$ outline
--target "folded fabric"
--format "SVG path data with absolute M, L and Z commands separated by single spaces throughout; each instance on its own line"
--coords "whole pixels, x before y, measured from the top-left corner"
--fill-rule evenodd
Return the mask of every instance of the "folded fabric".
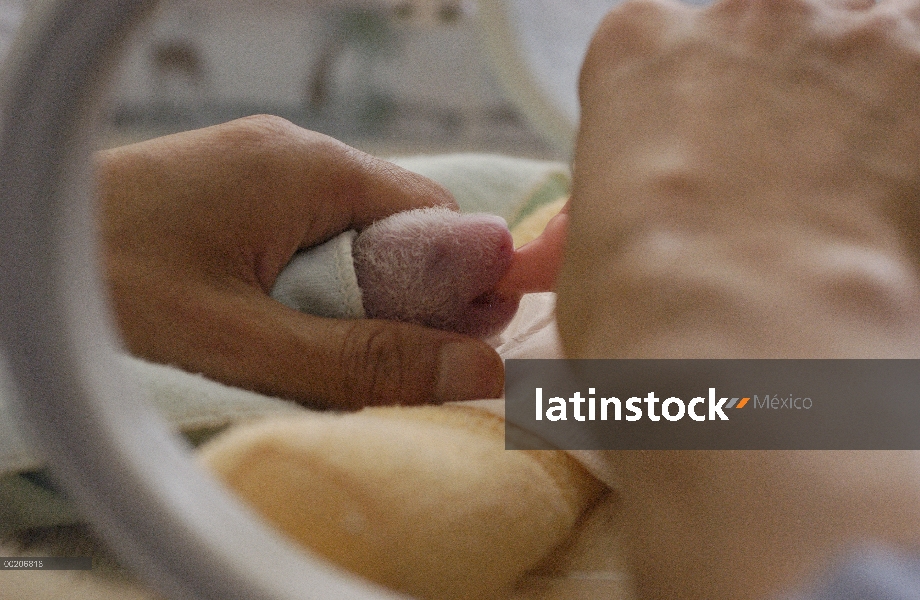
M 576 523 L 601 496 L 605 488 L 565 452 L 504 451 L 504 420 L 467 405 L 369 408 L 357 413 L 326 413 L 320 418 L 281 418 L 238 427 L 203 447 L 200 455 L 203 462 L 254 509 L 292 539 L 347 570 L 398 591 L 429 600 L 501 598 L 521 575 L 538 565 L 551 550 L 570 537 Z
M 285 305 L 309 314 L 332 318 L 363 318 L 365 314 L 362 302 L 362 297 L 352 258 L 352 244 L 358 233 L 352 230 L 343 233 L 325 243 L 297 254 L 280 273 L 271 292 L 272 297 Z

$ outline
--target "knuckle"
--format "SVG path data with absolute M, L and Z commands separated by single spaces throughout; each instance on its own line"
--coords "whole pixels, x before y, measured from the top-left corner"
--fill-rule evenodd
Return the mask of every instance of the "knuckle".
M 265 114 L 260 114 L 242 118 L 217 126 L 213 147 L 220 150 L 220 160 L 227 171 L 227 175 L 235 185 L 235 193 L 244 193 L 262 200 L 270 200 L 274 198 L 289 198 L 295 194 L 294 190 L 305 185 L 308 178 L 303 174 L 310 168 L 320 164 L 324 166 L 341 153 L 327 136 L 306 130 L 281 117 Z M 313 163 L 305 164 L 304 159 L 308 152 L 314 159 Z
M 802 14 L 814 14 L 817 10 L 817 5 L 813 2 L 809 0 L 751 0 L 755 5 L 761 8 L 761 10 L 775 12 L 788 12 Z
M 892 40 L 892 36 L 901 26 L 897 15 L 887 11 L 874 11 L 864 15 L 841 35 L 841 40 L 847 51 L 864 53 L 880 46 Z
M 851 246 L 852 247 L 834 248 L 834 252 L 822 257 L 812 266 L 814 279 L 818 282 L 818 289 L 838 308 L 859 316 L 859 322 L 878 320 L 891 323 L 903 320 L 903 316 L 911 313 L 916 297 L 916 283 L 909 268 L 896 260 L 870 249 Z
M 241 118 L 229 123 L 235 128 L 238 135 L 245 137 L 250 137 L 256 140 L 263 139 L 266 137 L 272 138 L 289 134 L 297 128 L 293 123 L 284 118 L 269 114 L 258 114 Z
M 627 0 L 611 11 L 608 17 L 618 18 L 622 21 L 636 26 L 640 26 L 652 19 L 658 18 L 660 12 L 666 8 L 666 4 L 659 0 Z
M 352 400 L 355 406 L 404 403 L 411 402 L 417 393 L 407 375 L 412 367 L 410 357 L 397 327 L 383 321 L 363 320 L 350 324 L 344 338 L 339 359 L 343 373 L 351 375 L 346 377 L 345 397 Z
M 920 55 L 920 42 L 918 42 L 918 25 L 917 21 L 904 13 L 886 6 L 874 11 L 866 12 L 863 20 L 855 29 L 863 44 L 871 48 L 877 48 L 889 55 L 885 57 L 886 65 L 902 65 L 909 64 L 913 69 Z
M 361 197 L 375 197 L 373 190 L 379 189 L 381 182 L 386 182 L 393 189 L 398 191 L 400 197 L 387 199 L 395 209 L 398 205 L 404 210 L 415 208 L 419 205 L 442 206 L 453 208 L 457 207 L 456 201 L 447 188 L 427 177 L 399 166 L 389 161 L 366 155 L 360 163 L 362 167 L 361 171 L 365 174 L 363 190 L 359 193 Z M 366 219 L 359 224 L 365 224 Z
M 889 36 L 901 28 L 903 19 L 899 14 L 890 10 L 878 10 L 867 14 L 860 27 L 864 31 L 872 35 L 881 38 Z
M 291 166 L 290 162 L 293 157 L 303 153 L 305 146 L 313 149 L 319 158 L 339 157 L 345 145 L 325 135 L 304 129 L 284 118 L 268 114 L 257 114 L 237 119 L 219 126 L 219 135 L 229 148 L 235 149 L 237 156 L 244 156 L 245 160 L 240 166 L 245 168 L 249 164 L 256 163 L 253 159 L 257 157 L 264 163 Z
M 269 115 L 253 115 L 225 123 L 216 129 L 217 145 L 228 150 L 225 154 L 225 158 L 234 161 L 239 169 L 249 169 L 277 162 L 297 128 L 294 124 L 280 117 Z M 253 160 L 257 156 L 259 160 Z
M 744 46 L 762 49 L 774 49 L 795 42 L 802 36 L 802 30 L 811 27 L 819 17 L 820 7 L 811 0 L 727 0 L 712 7 L 712 15 L 722 21 L 721 26 L 740 40 Z
M 657 0 L 626 0 L 607 13 L 596 31 L 595 40 L 600 43 L 607 41 L 619 44 L 626 42 L 637 42 L 639 38 L 650 36 L 656 32 L 669 10 L 674 9 L 668 3 Z
M 879 7 L 879 10 L 867 11 L 861 14 L 836 36 L 831 46 L 837 60 L 844 64 L 860 64 L 864 66 L 872 65 L 872 75 L 883 80 L 889 80 L 894 88 L 903 88 L 914 93 L 920 72 L 920 44 L 917 40 L 917 27 L 911 20 L 901 13 L 887 7 Z
M 589 87 L 597 73 L 614 68 L 621 62 L 653 54 L 658 47 L 668 25 L 680 7 L 666 0 L 627 0 L 608 12 L 597 28 L 590 44 L 583 64 L 579 86 L 583 94 Z
M 651 174 L 651 183 L 656 191 L 668 197 L 688 199 L 696 199 L 702 197 L 706 188 L 705 181 L 691 169 L 678 167 L 659 170 Z
M 712 6 L 714 10 L 753 15 L 769 15 L 810 13 L 817 9 L 810 0 L 724 0 Z

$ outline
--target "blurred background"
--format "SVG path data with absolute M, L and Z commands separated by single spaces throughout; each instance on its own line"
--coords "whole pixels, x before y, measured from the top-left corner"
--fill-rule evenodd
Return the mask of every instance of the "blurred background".
M 484 44 L 477 2 L 468 0 L 161 0 L 153 17 L 135 37 L 120 70 L 111 98 L 106 145 L 125 143 L 259 113 L 272 113 L 380 156 L 459 151 L 497 152 L 537 158 L 566 159 L 566 150 L 555 145 L 517 109 L 503 89 Z

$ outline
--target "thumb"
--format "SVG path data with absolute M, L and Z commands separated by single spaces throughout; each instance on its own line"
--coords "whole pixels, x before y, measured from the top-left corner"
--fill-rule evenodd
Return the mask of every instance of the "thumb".
M 386 405 L 393 404 L 414 405 L 499 397 L 503 396 L 504 376 L 503 364 L 497 353 L 481 340 L 412 324 L 377 319 L 347 320 L 323 320 L 317 326 L 330 328 L 329 336 L 319 336 L 328 346 L 317 350 L 329 358 L 314 363 L 314 371 L 323 371 L 327 374 L 320 379 L 323 387 L 317 391 L 335 407 L 356 408 L 367 405 Z M 311 334 L 311 340 L 318 339 Z
M 351 320 L 327 319 L 301 313 L 269 298 L 253 287 L 194 285 L 184 281 L 171 286 L 158 286 L 148 294 L 123 294 L 133 305 L 118 311 L 125 340 L 132 351 L 152 361 L 171 364 L 227 384 L 278 397 L 290 399 L 315 408 L 356 409 L 369 405 L 418 404 L 501 397 L 503 389 L 503 365 L 497 353 L 484 342 L 464 336 L 405 323 L 376 320 Z M 157 314 L 165 317 L 142 327 L 123 322 L 132 318 L 149 319 Z

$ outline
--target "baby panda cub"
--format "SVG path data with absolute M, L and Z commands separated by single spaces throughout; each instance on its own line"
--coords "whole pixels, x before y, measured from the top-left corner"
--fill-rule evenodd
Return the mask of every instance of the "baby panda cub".
M 509 270 L 514 252 L 511 234 L 504 220 L 499 217 L 483 214 L 462 215 L 446 209 L 433 208 L 408 211 L 377 222 L 357 236 L 353 246 L 355 270 L 367 317 L 405 321 L 479 337 L 487 337 L 502 330 L 510 321 L 517 310 L 519 297 L 501 295 L 495 291 L 497 284 Z
M 520 296 L 497 294 L 494 288 L 511 267 L 514 250 L 511 235 L 504 220 L 499 217 L 485 214 L 464 215 L 445 208 L 430 208 L 402 212 L 377 222 L 359 234 L 349 231 L 319 247 L 305 251 L 296 256 L 280 275 L 272 292 L 273 297 L 293 308 L 321 316 L 353 318 L 377 318 L 403 321 L 484 338 L 502 330 L 515 314 Z

